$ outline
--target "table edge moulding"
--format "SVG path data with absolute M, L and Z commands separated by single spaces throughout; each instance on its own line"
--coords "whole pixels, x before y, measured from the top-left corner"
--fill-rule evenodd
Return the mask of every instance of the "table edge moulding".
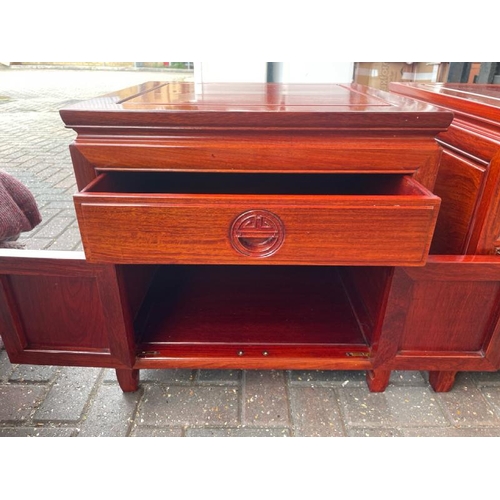
M 435 255 L 436 229 L 441 200 L 434 190 L 444 146 L 435 139 L 448 131 L 453 112 L 415 99 L 354 84 L 197 84 L 182 82 L 149 82 L 60 109 L 61 120 L 78 134 L 69 147 L 79 192 L 73 197 L 85 253 L 0 251 L 0 331 L 11 361 L 18 363 L 113 367 L 123 391 L 137 390 L 140 370 L 155 368 L 365 370 L 369 389 L 375 392 L 386 389 L 392 370 L 427 370 L 431 386 L 438 391 L 450 390 L 457 370 L 498 370 L 500 296 L 498 260 L 494 255 Z M 455 320 L 450 311 L 458 306 L 462 311 Z

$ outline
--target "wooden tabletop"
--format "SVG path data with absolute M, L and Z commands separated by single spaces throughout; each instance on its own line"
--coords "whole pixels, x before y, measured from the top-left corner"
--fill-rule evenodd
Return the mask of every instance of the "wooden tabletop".
M 181 82 L 149 82 L 75 104 L 60 110 L 61 117 L 68 127 L 74 128 L 84 126 L 98 127 L 197 128 L 318 128 L 334 129 L 369 128 L 443 129 L 448 126 L 452 118 L 450 113 L 421 102 L 356 84 L 277 84 L 255 83 L 216 83 L 200 84 Z
M 450 83 L 404 83 L 396 82 L 390 84 L 390 89 L 394 91 L 410 97 L 427 101 L 451 110 L 459 115 L 471 115 L 480 120 L 493 125 L 500 125 L 500 85 L 496 84 L 472 84 Z

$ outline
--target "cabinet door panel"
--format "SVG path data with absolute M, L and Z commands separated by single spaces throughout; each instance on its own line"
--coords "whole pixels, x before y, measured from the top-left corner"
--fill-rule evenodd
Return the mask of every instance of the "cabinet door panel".
M 444 370 L 495 370 L 500 368 L 500 258 L 491 256 L 430 256 L 426 266 L 421 268 L 396 268 L 393 277 L 393 290 L 405 290 L 404 296 L 390 295 L 386 311 L 386 319 L 381 340 L 383 347 L 391 352 L 392 357 L 386 356 L 387 366 L 393 369 Z M 397 329 L 392 326 L 390 318 L 398 317 Z
M 11 361 L 20 363 L 119 367 L 130 366 L 133 360 L 131 345 L 132 331 L 129 318 L 123 312 L 119 276 L 114 266 L 88 264 L 80 253 L 50 252 L 1 251 L 0 256 L 0 332 Z
M 10 289 L 12 298 L 16 306 L 19 319 L 21 323 L 25 343 L 31 347 L 41 349 L 54 348 L 66 350 L 95 350 L 109 351 L 109 344 L 105 328 L 105 321 L 103 311 L 100 306 L 96 278 L 49 276 L 14 276 L 6 277 L 5 288 Z

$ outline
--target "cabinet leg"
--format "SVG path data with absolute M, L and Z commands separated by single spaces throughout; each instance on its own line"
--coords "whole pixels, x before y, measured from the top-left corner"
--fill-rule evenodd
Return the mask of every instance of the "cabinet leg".
M 435 392 L 447 392 L 451 390 L 454 384 L 457 371 L 430 371 L 429 374 L 429 382 L 431 386 Z
M 139 370 L 116 369 L 116 374 L 118 381 L 119 385 L 123 392 L 134 392 L 138 389 L 139 383 Z
M 367 372 L 366 377 L 367 382 L 370 392 L 384 392 L 389 382 L 391 374 L 391 370 L 372 370 Z

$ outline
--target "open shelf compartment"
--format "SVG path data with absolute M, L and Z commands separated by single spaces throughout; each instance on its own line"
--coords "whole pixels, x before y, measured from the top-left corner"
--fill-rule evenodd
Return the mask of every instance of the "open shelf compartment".
M 138 367 L 160 367 L 177 366 L 206 367 L 217 366 L 241 368 L 264 367 L 287 368 L 311 367 L 311 362 L 332 368 L 369 368 L 370 345 L 376 320 L 369 320 L 369 309 L 357 298 L 355 303 L 351 299 L 353 280 L 346 276 L 350 269 L 337 267 L 279 266 L 216 266 L 160 266 L 136 319 Z

